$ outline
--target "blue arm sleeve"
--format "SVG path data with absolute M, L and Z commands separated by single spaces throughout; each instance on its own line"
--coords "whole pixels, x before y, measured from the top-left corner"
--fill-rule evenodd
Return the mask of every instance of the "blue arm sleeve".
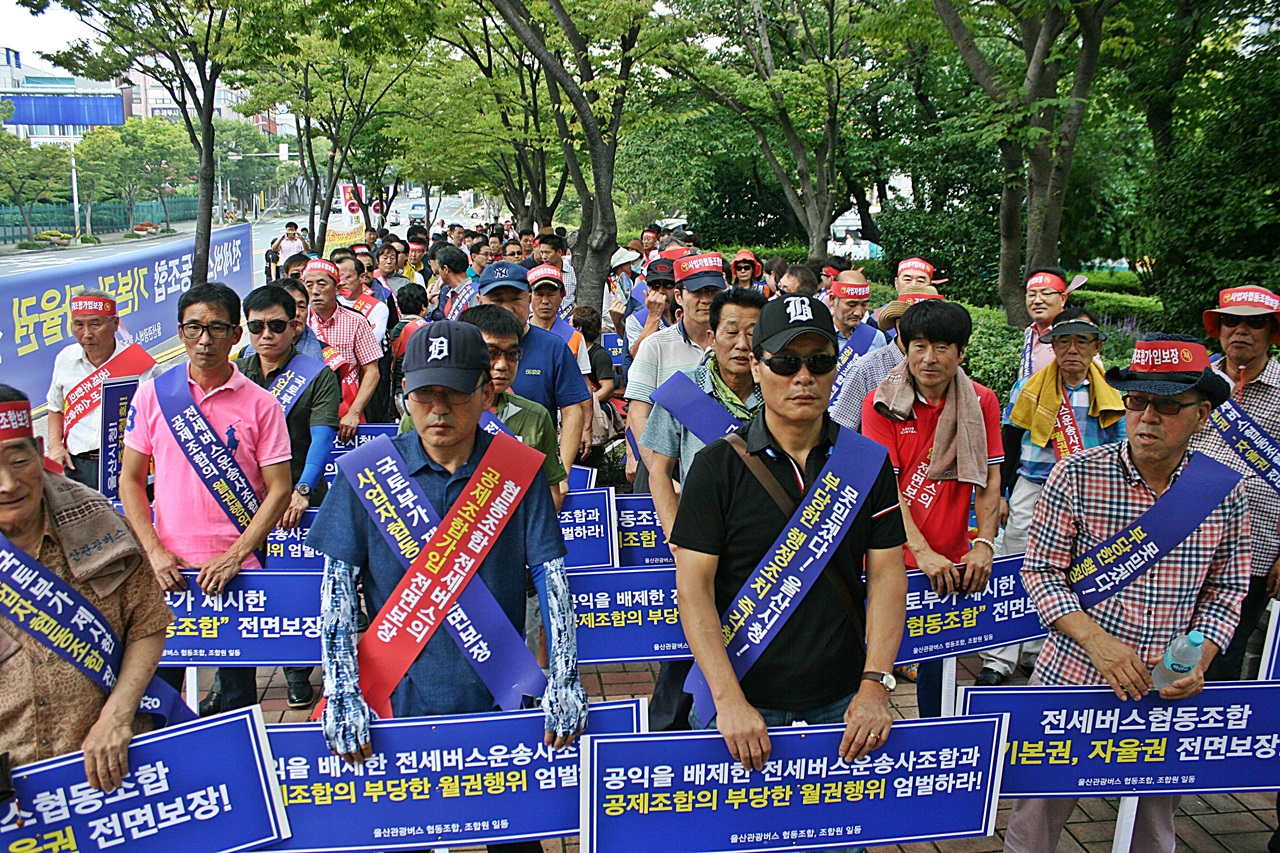
M 336 428 L 326 425 L 310 426 L 311 443 L 301 475 L 299 481 L 313 488 L 323 473 L 325 464 L 338 432 Z

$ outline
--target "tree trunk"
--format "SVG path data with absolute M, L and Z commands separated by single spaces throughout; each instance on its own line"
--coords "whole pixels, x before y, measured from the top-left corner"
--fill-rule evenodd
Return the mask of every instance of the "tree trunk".
M 999 294 L 1010 324 L 1020 328 L 1030 324 L 1030 317 L 1025 305 L 1025 295 L 1021 278 L 1022 248 L 1022 207 L 1024 199 L 1024 178 L 1022 153 L 1016 143 L 1006 139 L 998 142 L 1004 179 L 999 212 L 1000 231 Z
M 162 191 L 157 194 L 158 199 L 161 204 L 164 217 L 166 230 L 171 230 L 170 218 L 164 193 Z
M 24 205 L 20 194 L 16 194 L 15 199 L 27 230 L 29 240 L 34 242 L 36 238 L 33 225 L 31 219 L 31 213 L 29 205 Z
M 198 195 L 193 257 L 192 262 L 192 285 L 203 284 L 208 280 L 210 244 L 212 231 L 213 207 L 216 196 L 215 183 L 219 178 L 216 174 L 215 132 L 212 121 L 214 104 L 212 80 L 205 89 L 205 97 L 200 105 L 200 165 L 198 175 Z

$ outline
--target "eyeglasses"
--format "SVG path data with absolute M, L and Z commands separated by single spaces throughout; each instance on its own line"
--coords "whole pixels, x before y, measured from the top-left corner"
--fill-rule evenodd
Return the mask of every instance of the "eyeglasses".
M 205 324 L 195 322 L 180 323 L 179 330 L 183 337 L 190 339 L 200 339 L 206 331 L 212 339 L 224 339 L 230 336 L 232 330 L 237 327 L 231 324 L 219 322 Z
M 502 349 L 492 346 L 488 347 L 491 362 L 503 357 L 507 362 L 517 362 L 523 357 L 523 350 L 519 346 L 508 349 Z
M 1187 403 L 1181 402 L 1168 398 L 1151 398 L 1126 395 L 1123 400 L 1127 410 L 1135 412 L 1145 412 L 1148 407 L 1153 408 L 1158 414 L 1168 416 L 1178 415 L 1185 408 L 1199 405 L 1199 401 Z
M 486 249 L 477 253 L 475 253 L 482 257 L 488 257 L 492 258 L 494 256 L 491 250 Z
M 1244 316 L 1228 314 L 1220 314 L 1219 317 L 1222 328 L 1234 328 L 1238 326 L 1243 322 L 1252 330 L 1260 330 L 1268 328 L 1271 322 L 1271 315 L 1264 315 Z
M 836 354 L 826 353 L 818 353 L 805 357 L 790 355 L 775 355 L 761 360 L 773 373 L 783 376 L 791 376 L 797 374 L 803 365 L 807 365 L 810 373 L 816 376 L 829 374 L 835 369 L 837 358 Z
M 429 388 L 418 388 L 407 395 L 413 402 L 423 405 L 434 405 L 439 399 L 449 406 L 459 406 L 469 401 L 480 388 L 480 386 L 470 392 L 463 392 L 452 389 Z
M 273 319 L 265 321 L 258 319 L 253 320 L 249 320 L 246 325 L 249 332 L 254 335 L 259 335 L 263 332 L 264 328 L 269 329 L 272 333 L 277 335 L 282 334 L 288 329 L 289 321 L 282 319 Z

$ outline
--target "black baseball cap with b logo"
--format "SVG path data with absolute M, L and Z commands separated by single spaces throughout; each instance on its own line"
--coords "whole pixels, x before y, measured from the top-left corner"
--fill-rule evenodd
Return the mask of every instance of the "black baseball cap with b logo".
M 440 319 L 414 332 L 407 342 L 403 365 L 406 393 L 428 386 L 441 386 L 465 393 L 476 391 L 481 376 L 491 367 L 488 348 L 478 328 L 470 324 Z
M 827 307 L 818 300 L 803 294 L 784 294 L 766 304 L 754 328 L 752 345 L 770 353 L 776 354 L 796 337 L 804 333 L 817 332 L 828 339 L 839 349 L 839 342 L 835 333 L 833 317 Z

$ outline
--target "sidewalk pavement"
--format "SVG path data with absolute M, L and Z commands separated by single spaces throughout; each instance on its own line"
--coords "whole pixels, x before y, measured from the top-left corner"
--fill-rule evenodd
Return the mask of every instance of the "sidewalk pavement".
M 1270 835 L 1276 824 L 1275 795 L 1268 793 L 1243 793 L 1231 795 L 1188 796 L 1181 801 L 1177 823 L 1178 853 L 1265 853 Z M 1082 799 L 1066 826 L 1057 853 L 1110 853 L 1115 824 L 1117 799 Z M 592 701 L 651 696 L 658 668 L 656 662 L 582 667 L 582 683 Z M 871 848 L 871 853 L 987 853 L 1004 849 L 1002 839 L 1010 806 L 1005 800 L 998 811 L 996 836 L 931 843 L 918 843 Z M 268 723 L 306 721 L 310 711 L 287 709 L 285 676 L 281 668 L 259 668 L 258 681 L 264 716 Z M 917 717 L 915 685 L 902 681 L 892 700 L 895 715 L 904 720 Z M 960 659 L 957 677 L 962 684 L 971 682 L 982 666 L 979 658 L 975 655 Z M 543 842 L 544 853 L 578 853 L 578 837 Z M 213 669 L 201 669 L 202 694 L 212 679 Z M 318 667 L 311 678 L 319 695 L 321 679 Z M 484 848 L 457 848 L 454 853 L 480 851 Z M 1009 684 L 1025 683 L 1025 678 L 1010 678 Z

